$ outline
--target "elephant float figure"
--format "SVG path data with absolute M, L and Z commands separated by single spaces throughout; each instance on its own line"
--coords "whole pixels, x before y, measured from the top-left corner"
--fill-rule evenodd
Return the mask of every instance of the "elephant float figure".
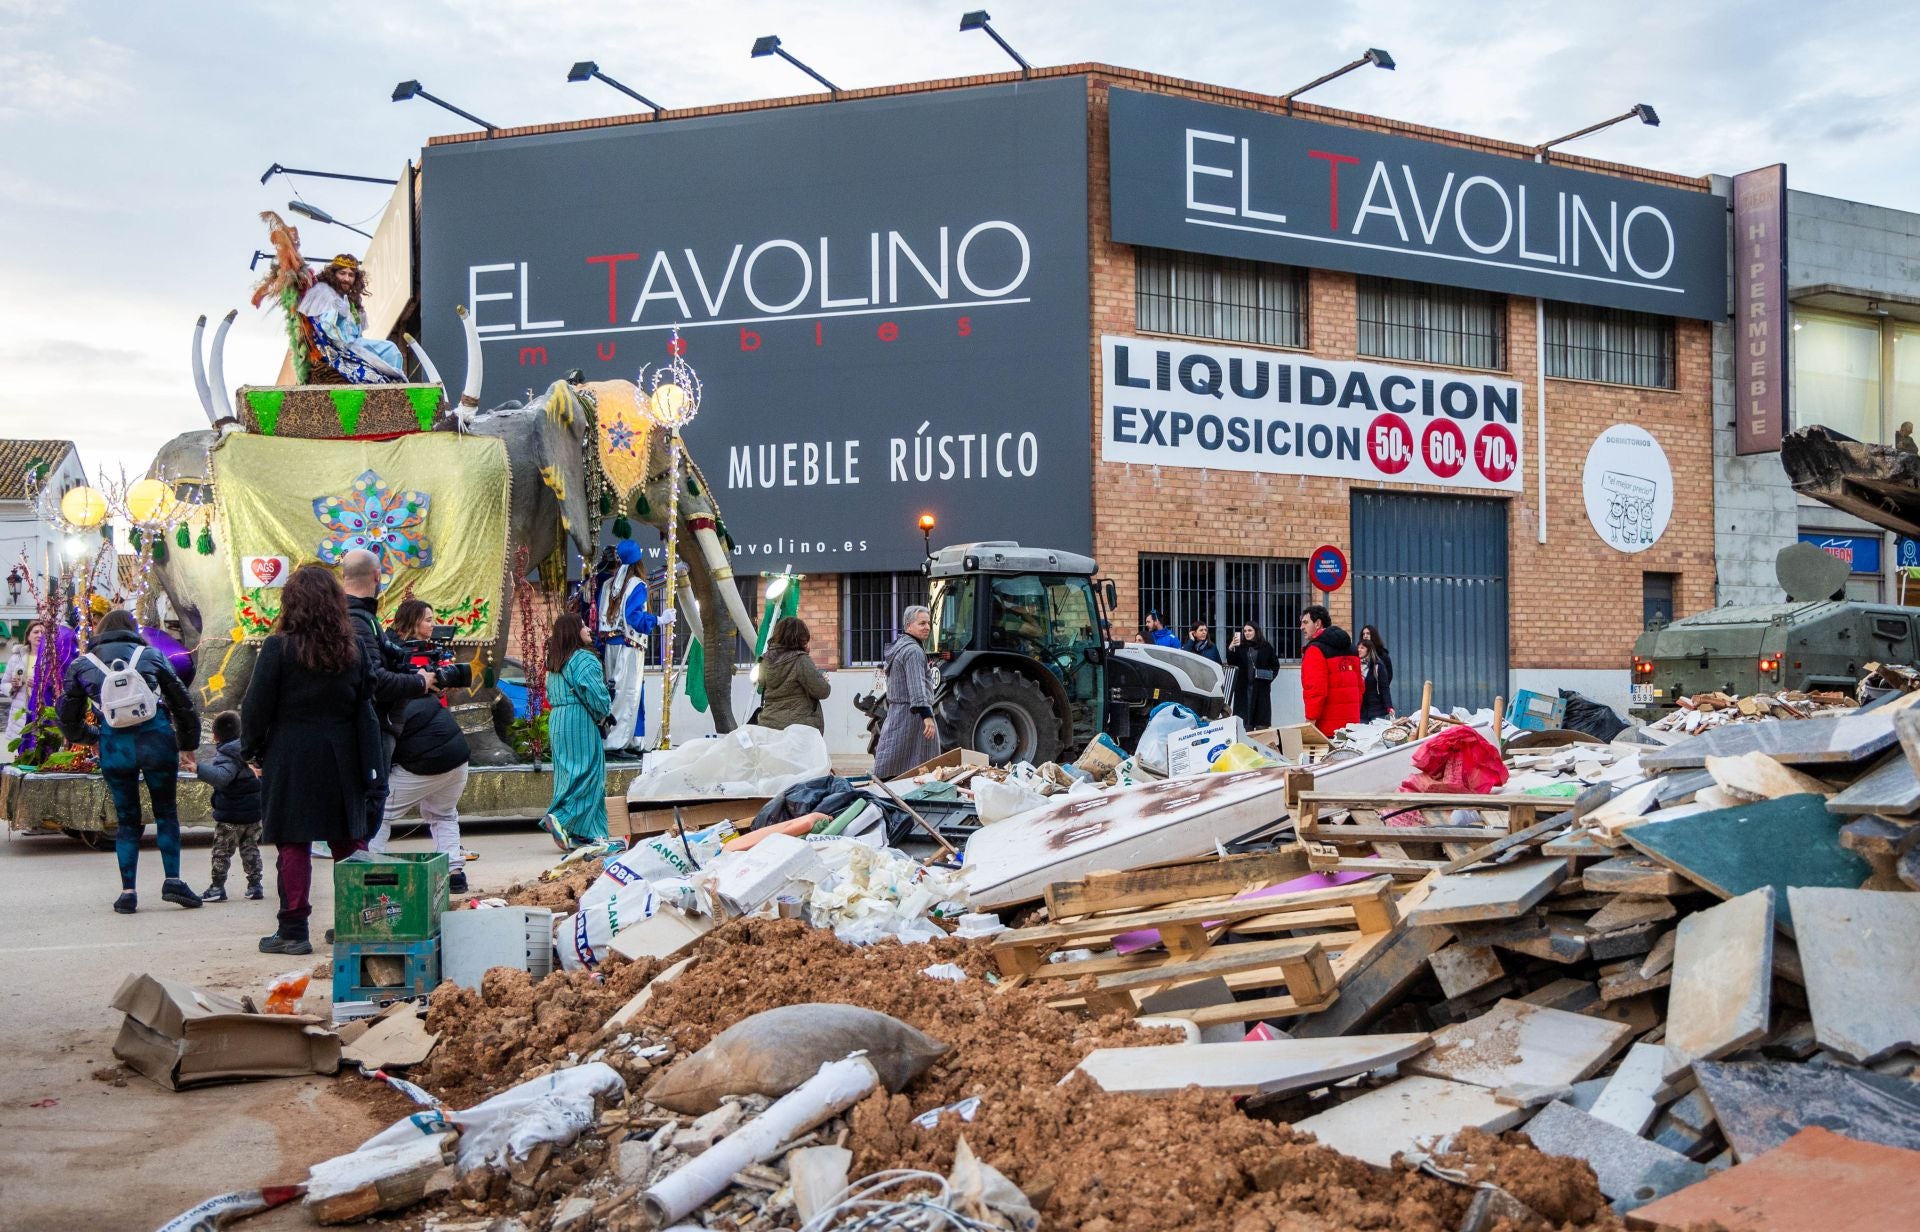
M 666 533 L 669 508 L 667 430 L 631 414 L 644 400 L 632 382 L 557 381 L 525 403 L 477 411 L 483 371 L 480 341 L 470 316 L 466 318 L 466 383 L 456 404 L 442 394 L 434 431 L 499 440 L 507 458 L 509 492 L 504 540 L 496 545 L 505 573 L 513 560 L 542 561 L 564 547 L 592 561 L 599 524 L 598 488 L 616 486 L 603 476 L 619 476 L 622 515 Z M 212 555 L 176 550 L 155 563 L 155 575 L 179 619 L 182 643 L 194 653 L 196 699 L 206 713 L 239 706 L 250 679 L 258 645 L 235 618 L 243 600 L 229 534 L 215 533 Z M 737 633 L 753 644 L 756 628 L 734 583 L 717 507 L 697 465 L 687 458 L 678 508 L 678 544 L 693 604 L 682 603 L 683 617 L 704 622 L 706 690 L 716 731 L 733 731 L 731 646 Z M 168 479 L 182 499 L 204 500 L 224 437 L 244 431 L 223 385 L 221 351 L 231 313 L 218 329 L 206 364 L 201 356 L 205 317 L 194 332 L 194 381 L 211 428 L 181 434 L 161 448 L 149 473 Z M 476 764 L 497 764 L 514 760 L 510 751 L 492 736 L 497 689 L 458 690 L 453 701 L 473 742 Z M 474 647 L 497 665 L 511 654 L 511 589 L 507 590 L 489 647 Z M 601 404 L 630 430 L 610 434 L 619 457 L 601 457 L 609 435 L 596 423 Z M 431 384 L 441 386 L 437 369 L 415 340 L 406 339 Z M 460 535 L 463 526 L 427 526 L 437 538 Z

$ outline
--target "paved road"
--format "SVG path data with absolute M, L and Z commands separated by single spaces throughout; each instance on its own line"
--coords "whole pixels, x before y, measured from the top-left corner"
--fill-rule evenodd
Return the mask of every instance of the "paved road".
M 320 937 L 332 913 L 330 865 L 316 869 L 315 954 L 310 960 L 260 954 L 256 940 L 274 929 L 273 874 L 268 850 L 268 898 L 183 910 L 159 901 L 160 860 L 150 841 L 141 856 L 139 914 L 119 917 L 109 909 L 118 889 L 114 858 L 63 838 L 11 834 L 0 840 L 0 1141 L 0 1226 L 11 1230 L 150 1229 L 209 1196 L 226 1191 L 301 1179 L 310 1163 L 350 1149 L 384 1126 L 335 1090 L 336 1083 L 362 1079 L 278 1079 L 172 1093 L 137 1075 L 118 1087 L 91 1076 L 116 1064 L 110 1052 L 121 1019 L 107 1004 L 125 975 L 145 969 L 212 989 L 260 994 L 274 975 L 329 957 Z M 549 840 L 527 823 L 469 826 L 468 846 L 483 857 L 468 868 L 476 892 L 526 879 L 558 858 Z M 197 889 L 205 885 L 210 861 L 210 831 L 189 831 L 183 856 L 184 875 Z M 247 1222 L 248 1229 L 311 1227 L 298 1210 Z M 431 850 L 423 832 L 395 850 Z M 325 981 L 315 979 L 315 1002 L 324 1002 Z M 229 891 L 244 887 L 237 861 Z

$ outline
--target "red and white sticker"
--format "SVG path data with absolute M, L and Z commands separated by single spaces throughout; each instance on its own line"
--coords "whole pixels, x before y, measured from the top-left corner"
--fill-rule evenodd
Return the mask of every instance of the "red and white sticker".
M 292 561 L 286 556 L 247 556 L 241 560 L 241 576 L 243 587 L 247 589 L 266 588 L 276 588 L 284 586 L 292 571 Z

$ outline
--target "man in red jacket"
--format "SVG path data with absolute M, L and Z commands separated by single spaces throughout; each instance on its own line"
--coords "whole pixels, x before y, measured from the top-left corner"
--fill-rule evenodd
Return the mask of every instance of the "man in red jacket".
M 1327 608 L 1314 604 L 1305 609 L 1300 620 L 1304 645 L 1301 663 L 1301 679 L 1305 717 L 1329 738 L 1343 726 L 1360 722 L 1364 682 L 1363 672 L 1353 641 L 1346 631 L 1332 625 Z

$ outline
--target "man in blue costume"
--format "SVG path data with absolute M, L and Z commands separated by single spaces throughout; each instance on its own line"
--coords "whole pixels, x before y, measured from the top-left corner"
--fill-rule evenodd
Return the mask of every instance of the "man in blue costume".
M 647 640 L 658 628 L 657 618 L 648 610 L 649 590 L 643 577 L 641 548 L 631 540 L 620 540 L 616 548 L 618 567 L 601 587 L 597 599 L 598 620 L 596 632 L 613 701 L 613 724 L 605 738 L 605 748 L 611 755 L 641 748 L 644 725 L 642 682 Z
M 307 319 L 316 337 L 316 343 L 331 366 L 351 384 L 403 382 L 406 378 L 400 348 L 391 341 L 364 336 L 365 313 L 362 301 L 366 279 L 358 258 L 343 253 L 316 272 L 314 283 L 299 300 L 297 312 Z

